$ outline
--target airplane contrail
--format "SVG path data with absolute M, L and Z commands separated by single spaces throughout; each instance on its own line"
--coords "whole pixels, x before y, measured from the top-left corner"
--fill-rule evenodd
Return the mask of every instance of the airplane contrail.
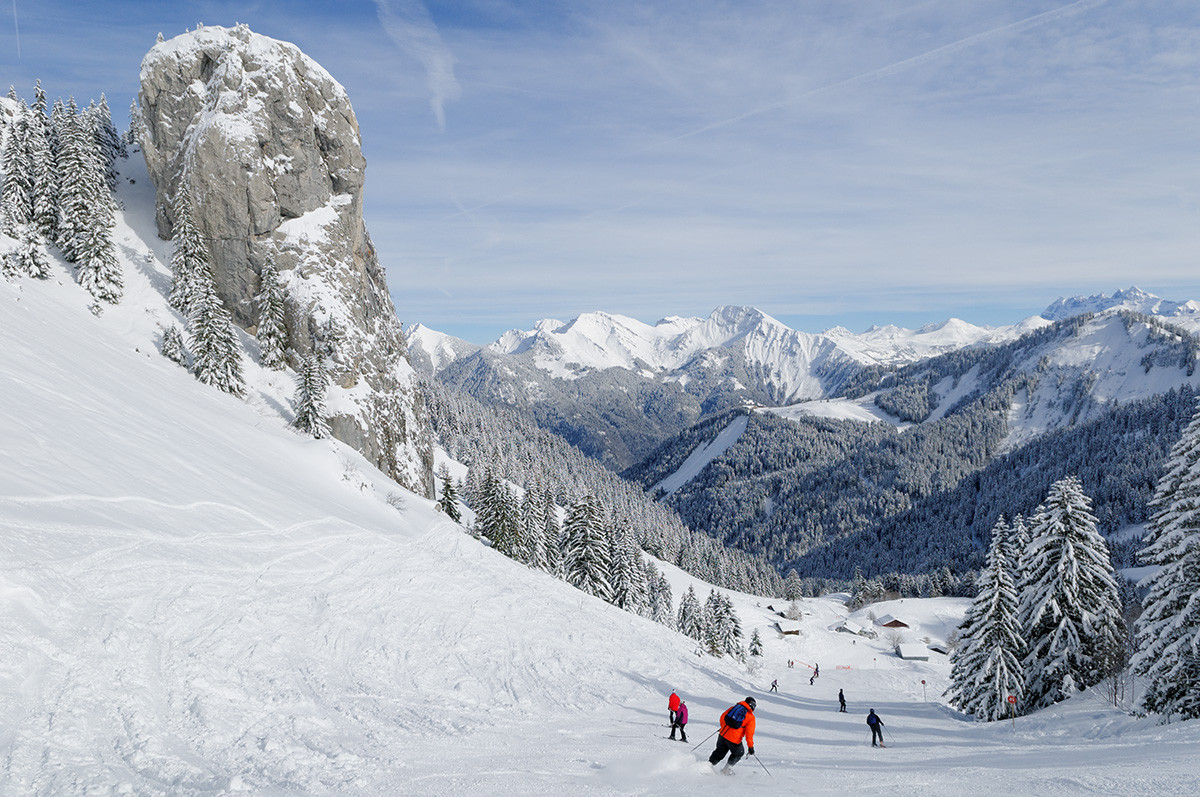
M 17 14 L 17 5 L 16 0 L 13 1 L 14 28 L 16 37 L 17 53 L 18 60 L 21 60 L 21 54 L 19 28 Z
M 795 103 L 813 96 L 846 87 L 873 82 L 970 47 L 985 39 L 1006 33 L 1022 32 L 1052 21 L 1081 12 L 1102 4 L 1106 0 L 1076 0 L 1076 2 L 952 42 L 921 54 L 820 87 L 812 89 L 801 94 L 771 103 L 663 140 L 639 149 L 633 154 L 642 154 L 674 142 L 725 126 Z
M 964 38 L 897 62 L 881 67 L 781 100 L 749 110 L 735 116 L 720 120 L 662 140 L 631 152 L 622 159 L 646 153 L 675 142 L 742 121 L 823 93 L 879 80 L 968 48 L 986 39 L 1005 34 L 1023 32 L 1059 19 L 1077 14 L 1102 4 L 1107 0 L 1077 0 L 1072 3 Z M 447 221 L 489 207 L 521 194 L 522 189 L 449 215 Z M 543 182 L 540 187 L 568 180 L 568 175 L 561 175 Z

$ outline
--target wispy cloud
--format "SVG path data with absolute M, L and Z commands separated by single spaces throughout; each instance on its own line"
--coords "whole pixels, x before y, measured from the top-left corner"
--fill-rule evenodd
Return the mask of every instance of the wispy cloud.
M 454 74 L 455 59 L 443 40 L 427 8 L 418 0 L 375 0 L 379 18 L 388 36 L 405 52 L 420 62 L 425 71 L 427 87 L 430 93 L 429 101 L 441 131 L 445 131 L 445 104 L 461 97 L 461 88 Z

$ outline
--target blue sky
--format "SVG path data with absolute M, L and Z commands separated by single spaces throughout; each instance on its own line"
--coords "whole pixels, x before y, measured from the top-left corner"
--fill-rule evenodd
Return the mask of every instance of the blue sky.
M 54 96 L 96 97 L 105 90 L 119 122 L 137 89 L 138 64 L 160 30 L 168 38 L 196 25 L 247 23 L 257 32 L 296 43 L 346 86 L 359 119 L 368 162 L 366 216 L 401 318 L 484 343 L 508 329 L 601 308 L 652 322 L 665 315 L 704 315 L 722 303 L 754 305 L 801 330 L 897 323 L 910 326 L 955 316 L 977 323 L 1012 323 L 1063 295 L 1105 292 L 1134 285 L 1172 299 L 1200 298 L 1200 4 L 1171 1 L 994 2 L 869 0 L 759 1 L 506 0 L 331 2 L 77 2 L 17 0 L 0 19 L 0 79 L 29 97 L 36 76 Z

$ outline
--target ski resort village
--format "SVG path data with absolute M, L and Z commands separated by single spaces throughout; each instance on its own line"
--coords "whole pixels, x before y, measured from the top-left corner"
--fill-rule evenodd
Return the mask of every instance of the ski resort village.
M 1194 106 L 1198 14 L 1154 2 L 1138 13 L 1099 1 L 1001 3 L 986 14 L 954 4 L 591 4 L 363 2 L 235 5 L 182 3 L 108 2 L 86 10 L 54 0 L 41 10 L 14 3 L 0 107 L 0 795 L 1152 795 L 1200 793 L 1200 331 L 1194 142 L 1166 169 L 1110 150 L 1102 132 L 1065 159 L 1047 130 L 1107 129 L 1083 91 L 1103 61 L 1105 92 L 1136 83 L 1145 108 Z M 981 241 L 1044 188 L 1051 201 L 1005 233 L 1004 268 L 957 248 L 930 273 L 904 251 L 929 235 L 898 233 L 889 207 L 937 217 L 948 241 L 964 228 Z M 1152 108 L 1113 141 L 1195 129 Z M 819 312 L 792 298 L 795 283 L 821 296 L 821 279 L 850 301 Z M 1175 236 L 1150 199 L 1167 189 L 1191 221 Z M 835 320 L 804 332 L 803 315 L 855 319 L 853 303 L 880 319 L 860 333 Z M 870 202 L 845 187 L 865 174 L 830 166 L 854 155 L 876 181 Z M 888 261 L 886 271 L 856 273 L 849 250 L 874 239 L 862 261 Z M 1098 172 L 1076 202 L 1065 190 L 1082 162 Z M 979 324 L 939 313 L 936 282 Z M 1106 228 L 1100 248 L 1090 248 L 1077 211 Z M 923 114 L 939 119 L 937 163 L 931 157 Z M 1003 318 L 969 297 L 1006 294 Z M 780 271 L 769 253 L 801 240 Z M 1034 141 L 1014 119 L 1047 120 Z M 974 204 L 985 188 L 1026 191 Z M 1116 224 L 1101 202 L 1128 202 Z

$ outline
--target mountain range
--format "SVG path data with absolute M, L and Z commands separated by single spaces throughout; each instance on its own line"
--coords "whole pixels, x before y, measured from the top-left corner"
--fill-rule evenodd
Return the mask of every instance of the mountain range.
M 1000 346 L 1081 313 L 1135 312 L 1162 319 L 1188 333 L 1200 330 L 1200 306 L 1196 301 L 1171 302 L 1132 287 L 1109 295 L 1057 299 L 1041 314 L 1004 327 L 978 326 L 956 318 L 912 330 L 894 326 L 874 326 L 859 334 L 838 326 L 817 335 L 794 330 L 755 308 L 729 306 L 716 309 L 708 317 L 667 317 L 652 325 L 624 316 L 600 312 L 585 313 L 570 321 L 542 320 L 530 330 L 512 330 L 483 347 L 416 324 L 407 330 L 411 360 L 418 371 L 471 394 L 485 404 L 496 403 L 520 411 L 617 471 L 636 464 L 664 441 L 702 419 L 731 408 L 750 406 L 786 407 L 798 404 L 800 413 L 834 411 L 804 403 L 840 397 L 865 374 L 892 371 L 951 352 Z M 1111 397 L 1120 398 L 1123 388 L 1111 387 Z M 860 416 L 874 410 L 848 408 Z

